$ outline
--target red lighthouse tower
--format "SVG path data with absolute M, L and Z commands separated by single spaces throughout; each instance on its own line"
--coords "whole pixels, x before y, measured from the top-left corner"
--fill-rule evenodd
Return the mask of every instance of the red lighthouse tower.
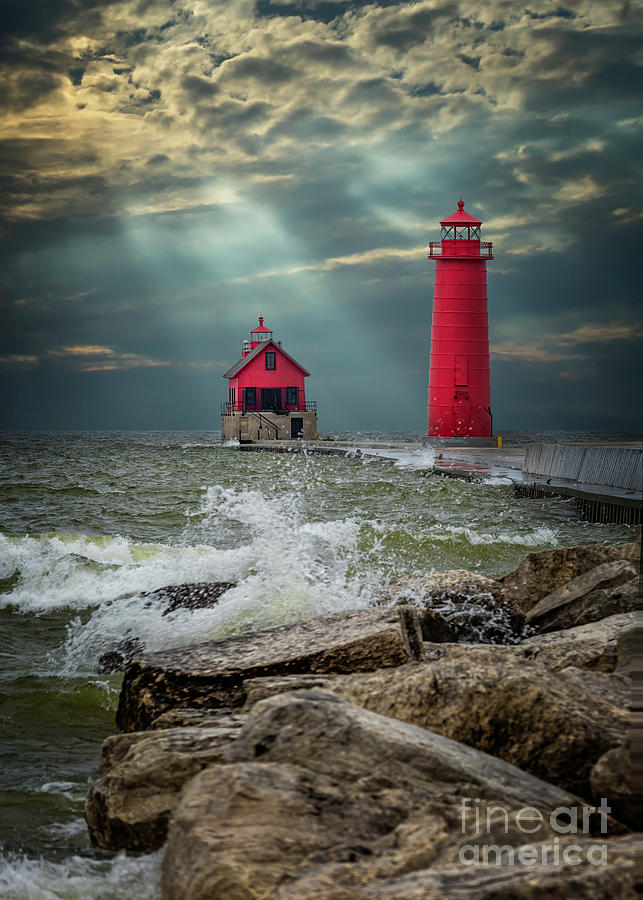
M 436 260 L 431 340 L 428 411 L 428 437 L 455 438 L 466 444 L 471 439 L 489 439 L 492 433 L 492 417 L 490 405 L 490 378 L 486 262 L 492 258 L 492 243 L 480 241 L 480 227 L 482 223 L 464 210 L 464 202 L 460 198 L 457 211 L 441 221 L 441 242 L 430 242 L 428 258 Z

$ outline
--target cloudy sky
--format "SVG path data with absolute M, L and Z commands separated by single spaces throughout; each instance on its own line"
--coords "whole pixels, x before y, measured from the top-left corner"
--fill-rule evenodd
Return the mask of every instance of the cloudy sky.
M 261 313 L 291 354 L 309 370 L 308 396 L 320 403 L 320 428 L 425 429 L 433 269 L 424 249 L 462 193 L 469 211 L 484 220 L 483 237 L 494 242 L 495 259 L 489 266 L 493 411 L 497 428 L 640 429 L 641 318 L 641 11 L 624 0 L 419 0 L 182 0 L 2 0 L 1 77 L 1 260 L 0 403 L 2 428 L 219 428 L 219 402 L 228 395 L 222 373 L 238 359 L 242 341 Z

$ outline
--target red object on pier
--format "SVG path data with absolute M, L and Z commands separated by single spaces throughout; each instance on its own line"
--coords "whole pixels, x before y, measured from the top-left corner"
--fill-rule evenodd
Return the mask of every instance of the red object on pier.
M 481 221 L 468 214 L 461 198 L 456 212 L 441 221 L 441 242 L 430 242 L 428 258 L 436 260 L 431 340 L 428 409 L 428 436 L 474 438 L 491 436 L 490 380 L 486 261 L 492 259 L 492 243 L 480 241 Z
M 241 359 L 223 375 L 229 383 L 228 401 L 225 405 L 227 412 L 265 411 L 286 412 L 317 409 L 315 403 L 306 401 L 304 380 L 310 374 L 282 348 L 281 342 L 273 340 L 273 332 L 265 326 L 263 317 L 259 317 L 259 325 L 250 333 L 250 339 L 243 342 Z

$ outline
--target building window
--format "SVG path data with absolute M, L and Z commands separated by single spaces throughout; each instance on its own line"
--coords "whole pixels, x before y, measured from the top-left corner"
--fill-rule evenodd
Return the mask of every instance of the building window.
M 244 389 L 245 391 L 245 402 L 247 407 L 256 407 L 256 387 L 248 387 Z
M 276 352 L 266 352 L 265 357 L 265 364 L 266 370 L 276 370 Z
M 297 406 L 298 402 L 298 387 L 286 387 L 286 406 Z

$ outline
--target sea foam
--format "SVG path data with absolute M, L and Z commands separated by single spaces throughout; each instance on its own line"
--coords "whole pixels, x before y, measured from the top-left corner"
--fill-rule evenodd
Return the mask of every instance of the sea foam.
M 375 573 L 359 566 L 360 522 L 351 518 L 328 521 L 308 521 L 296 497 L 287 493 L 271 496 L 260 491 L 216 485 L 205 487 L 198 508 L 187 511 L 185 529 L 176 544 L 140 544 L 125 538 L 59 534 L 2 539 L 0 549 L 7 573 L 17 569 L 21 575 L 12 590 L 0 595 L 2 604 L 16 606 L 23 612 L 41 614 L 65 607 L 77 613 L 70 621 L 64 647 L 50 654 L 49 663 L 65 676 L 95 671 L 98 657 L 131 636 L 137 638 L 147 650 L 157 650 L 245 630 L 279 624 L 340 609 L 366 605 Z M 235 582 L 212 609 L 180 609 L 166 615 L 166 600 L 143 595 L 171 584 L 211 581 Z
M 160 894 L 160 853 L 134 857 L 121 853 L 108 860 L 101 860 L 72 856 L 61 862 L 32 858 L 22 855 L 0 853 L 0 896 L 5 900 L 60 900 L 63 896 L 67 900 L 156 900 Z

